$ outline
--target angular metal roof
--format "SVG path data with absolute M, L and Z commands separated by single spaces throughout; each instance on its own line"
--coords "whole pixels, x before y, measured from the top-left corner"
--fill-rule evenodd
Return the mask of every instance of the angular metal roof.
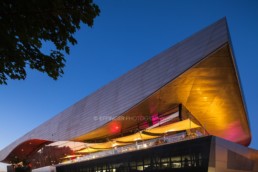
M 140 114 L 162 111 L 174 104 L 182 103 L 209 133 L 243 145 L 249 145 L 251 138 L 251 134 L 249 126 L 244 102 L 233 56 L 226 19 L 222 19 L 161 53 L 98 90 L 70 107 L 17 140 L 1 151 L 0 156 L 0 161 L 8 161 L 9 156 L 22 153 L 16 149 L 31 140 L 35 139 L 49 141 L 72 140 L 80 141 L 110 135 L 110 128 L 114 119 L 120 116 L 136 116 Z M 128 127 L 135 121 L 121 121 L 120 127 Z M 23 154 L 28 154 L 32 152 L 23 150 Z M 106 120 L 101 120 L 103 116 Z

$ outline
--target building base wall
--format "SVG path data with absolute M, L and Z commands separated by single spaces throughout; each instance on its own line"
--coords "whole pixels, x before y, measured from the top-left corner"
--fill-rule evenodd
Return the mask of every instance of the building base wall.
M 208 171 L 211 172 L 245 172 L 249 171 L 250 172 L 258 172 L 258 151 L 238 144 L 222 139 L 217 137 L 213 137 L 212 140 L 211 147 L 211 151 L 210 158 Z

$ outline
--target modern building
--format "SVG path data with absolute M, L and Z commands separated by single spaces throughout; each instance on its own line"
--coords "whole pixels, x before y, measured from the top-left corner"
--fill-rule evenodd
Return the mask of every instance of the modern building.
M 236 171 L 258 171 L 258 152 L 247 147 L 251 141 L 251 134 L 246 107 L 235 60 L 226 19 L 224 18 L 159 54 L 83 99 L 18 139 L 0 152 L 0 161 L 14 164 L 23 160 L 34 167 L 36 171 L 43 171 L 54 167 L 58 172 L 105 171 L 172 171 L 207 171 L 211 172 Z M 14 167 L 10 166 L 7 170 L 12 171 Z

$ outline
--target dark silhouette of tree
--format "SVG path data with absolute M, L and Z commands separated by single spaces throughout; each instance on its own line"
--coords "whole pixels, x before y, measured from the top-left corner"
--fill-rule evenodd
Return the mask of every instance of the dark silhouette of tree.
M 0 84 L 7 84 L 8 78 L 13 79 L 26 79 L 26 69 L 30 68 L 35 69 L 41 72 L 46 72 L 49 76 L 55 80 L 63 74 L 63 68 L 65 65 L 65 61 L 64 54 L 69 54 L 70 49 L 69 46 L 77 43 L 77 42 L 73 35 L 80 27 L 81 24 L 85 24 L 91 27 L 93 24 L 95 17 L 99 15 L 100 11 L 98 6 L 91 0 L 1 0 L 0 5 Z M 41 49 L 42 47 L 42 42 L 52 42 L 55 48 L 48 53 L 43 53 Z
M 32 166 L 32 168 L 37 168 L 45 166 L 48 166 L 62 162 L 63 159 L 62 158 L 68 155 L 72 155 L 73 153 L 73 152 L 70 148 L 66 146 L 62 147 L 52 146 L 45 146 L 39 151 L 29 157 L 28 156 L 28 161 L 31 162 Z

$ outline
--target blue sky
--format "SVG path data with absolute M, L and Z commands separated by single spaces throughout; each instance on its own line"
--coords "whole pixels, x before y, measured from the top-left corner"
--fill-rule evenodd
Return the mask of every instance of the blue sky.
M 252 141 L 250 147 L 258 149 L 258 117 L 256 108 L 258 101 L 258 18 L 258 1 L 254 0 L 219 0 L 215 1 L 207 0 L 164 0 L 160 1 L 156 0 L 130 0 L 132 1 L 119 0 L 101 1 L 99 0 L 95 2 L 100 6 L 101 14 L 96 20 L 94 25 L 91 29 L 84 26 L 75 35 L 79 43 L 71 48 L 71 54 L 67 57 L 67 61 L 63 77 L 56 81 L 36 71 L 30 70 L 26 80 L 22 81 L 9 81 L 7 86 L 0 86 L 0 117 L 1 121 L 0 130 L 0 150 L 29 131 L 57 114 L 84 97 L 159 53 L 164 50 L 188 37 L 201 29 L 226 16 L 228 23 L 237 64 L 249 115 L 250 124 L 253 135 Z M 46 51 L 49 47 L 44 47 Z

